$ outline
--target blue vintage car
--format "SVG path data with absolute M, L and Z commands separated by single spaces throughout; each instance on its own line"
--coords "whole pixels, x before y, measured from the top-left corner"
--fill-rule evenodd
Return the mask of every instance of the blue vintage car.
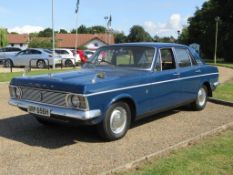
M 82 69 L 63 73 L 52 74 L 40 76 L 15 78 L 10 82 L 10 92 L 11 98 L 8 103 L 34 115 L 38 121 L 43 124 L 48 124 L 53 121 L 70 121 L 74 119 L 84 124 L 93 125 L 97 125 L 101 135 L 108 140 L 115 140 L 123 137 L 129 128 L 132 121 L 140 119 L 147 116 L 181 106 L 190 104 L 194 110 L 201 110 L 205 108 L 208 96 L 212 96 L 212 93 L 219 83 L 218 78 L 219 74 L 217 68 L 205 64 L 196 52 L 187 46 L 177 44 L 157 43 L 131 43 L 127 44 L 120 44 L 103 47 L 99 49 Z

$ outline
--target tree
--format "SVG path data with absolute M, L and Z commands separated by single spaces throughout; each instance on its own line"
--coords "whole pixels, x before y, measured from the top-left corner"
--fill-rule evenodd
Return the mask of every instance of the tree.
M 153 41 L 149 33 L 145 31 L 143 27 L 138 25 L 133 26 L 130 30 L 130 32 L 128 36 L 128 41 L 131 42 L 148 42 Z
M 232 42 L 233 38 L 233 34 L 232 30 L 233 26 L 233 0 L 210 0 L 205 2 L 201 8 L 196 10 L 194 16 L 188 19 L 189 25 L 181 34 L 180 41 L 187 44 L 193 43 L 197 43 L 201 45 L 201 49 L 205 58 L 213 58 L 214 53 L 215 33 L 216 30 L 215 27 L 216 24 L 215 19 L 218 15 L 220 17 L 221 21 L 219 25 L 218 52 L 218 57 L 222 57 L 227 61 L 233 62 L 233 51 L 232 53 L 233 47 Z
M 171 43 L 175 43 L 176 41 L 176 40 L 173 36 L 167 37 L 160 37 L 157 35 L 155 36 L 154 37 L 154 41 L 157 42 Z
M 127 42 L 127 36 L 124 36 L 126 35 L 122 32 L 116 32 L 114 33 L 115 43 L 123 43 Z
M 48 38 L 42 37 L 44 38 L 34 37 L 36 38 L 32 38 L 29 44 L 29 47 L 34 48 L 52 48 L 52 39 L 47 37 Z
M 64 29 L 60 29 L 59 33 L 62 34 L 68 34 L 68 32 Z
M 38 37 L 52 37 L 52 32 L 53 32 L 51 28 L 48 28 L 44 29 L 44 30 L 39 32 Z
M 0 47 L 4 47 L 8 44 L 7 31 L 6 29 L 2 28 L 0 28 Z
M 103 26 L 94 26 L 89 28 L 91 34 L 100 33 L 106 33 L 107 29 Z

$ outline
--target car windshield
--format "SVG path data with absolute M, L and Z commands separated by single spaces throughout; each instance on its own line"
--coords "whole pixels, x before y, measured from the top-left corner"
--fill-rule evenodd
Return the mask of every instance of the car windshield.
M 155 55 L 156 49 L 152 47 L 132 46 L 111 46 L 109 47 L 104 47 L 99 49 L 93 56 L 87 64 L 92 64 L 96 66 L 107 66 L 128 67 L 134 68 L 145 69 L 151 68 L 152 63 Z

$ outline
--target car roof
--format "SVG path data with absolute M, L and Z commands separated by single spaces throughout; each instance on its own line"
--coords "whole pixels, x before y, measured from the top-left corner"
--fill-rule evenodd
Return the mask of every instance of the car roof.
M 159 48 L 166 47 L 188 47 L 188 46 L 180 44 L 174 43 L 168 43 L 152 42 L 139 42 L 135 43 L 129 43 L 115 44 L 111 46 L 138 46 L 153 47 Z

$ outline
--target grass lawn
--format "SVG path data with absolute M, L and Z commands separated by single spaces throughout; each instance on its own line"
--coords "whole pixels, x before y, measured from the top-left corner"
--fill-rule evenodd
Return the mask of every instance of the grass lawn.
M 217 63 L 216 65 L 212 63 L 210 63 L 211 65 L 224 67 L 231 68 L 233 69 L 233 63 Z
M 204 60 L 206 63 L 214 66 L 219 66 L 223 67 L 232 68 L 233 70 L 233 63 L 227 63 L 223 61 L 225 60 L 220 59 L 218 61 L 217 59 L 217 64 L 215 65 L 213 61 L 214 60 Z
M 167 157 L 157 160 L 150 164 L 147 164 L 141 167 L 124 174 L 127 175 L 185 175 L 216 175 L 223 174 L 228 175 L 233 174 L 233 130 L 229 130 L 214 137 L 211 137 L 196 144 L 192 146 L 172 153 Z
M 228 101 L 232 101 L 233 103 L 233 81 L 232 81 L 222 84 L 218 87 L 217 88 L 215 92 L 214 90 L 214 95 L 213 93 L 214 98 L 220 99 Z
M 0 82 L 7 82 L 11 80 L 12 78 L 17 77 L 23 76 L 24 73 L 22 72 L 16 72 L 10 73 L 11 72 L 7 73 L 0 73 Z M 42 74 L 55 73 L 67 71 L 71 70 L 75 70 L 73 69 L 63 69 L 49 70 L 45 69 L 47 70 L 40 70 L 32 71 L 28 73 L 25 74 L 28 75 L 38 75 Z

